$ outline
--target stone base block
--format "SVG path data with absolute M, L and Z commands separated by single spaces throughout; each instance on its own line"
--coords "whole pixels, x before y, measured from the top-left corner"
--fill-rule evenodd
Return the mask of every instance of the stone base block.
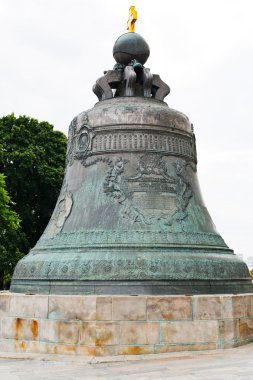
M 212 350 L 218 348 L 229 348 L 253 342 L 253 294 L 231 295 L 173 296 L 105 296 L 31 295 L 2 292 L 0 296 L 0 351 L 5 352 L 26 353 L 59 354 L 94 356 L 129 355 L 163 353 L 168 352 L 201 350 Z

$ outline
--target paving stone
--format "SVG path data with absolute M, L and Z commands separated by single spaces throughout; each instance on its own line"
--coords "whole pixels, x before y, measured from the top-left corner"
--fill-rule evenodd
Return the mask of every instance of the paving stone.
M 96 357 L 94 362 L 91 357 L 88 362 L 81 358 L 77 361 L 76 356 L 72 355 L 58 357 L 56 362 L 52 355 L 48 361 L 48 356 L 40 356 L 40 360 L 26 354 L 26 357 L 34 360 L 21 360 L 24 354 L 19 354 L 18 359 L 9 359 L 0 354 L 0 378 L 6 380 L 78 380 L 132 380 L 155 380 L 169 379 L 174 380 L 224 380 L 224 378 L 231 380 L 247 379 L 252 379 L 253 367 L 252 354 L 253 356 L 253 343 L 249 345 L 234 349 L 189 353 L 182 352 L 166 354 L 150 355 L 139 355 L 137 360 L 126 360 L 125 355 L 115 362 L 110 359 Z M 60 350 L 63 354 L 67 350 L 71 351 L 74 347 L 62 345 Z M 130 346 L 123 346 L 121 352 L 126 352 Z

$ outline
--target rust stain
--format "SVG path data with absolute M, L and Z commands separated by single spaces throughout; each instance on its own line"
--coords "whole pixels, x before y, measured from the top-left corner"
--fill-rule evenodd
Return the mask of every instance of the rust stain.
M 67 331 L 65 335 L 67 339 L 72 340 L 73 336 L 73 332 L 71 331 Z
M 170 313 L 168 313 L 162 312 L 162 316 L 164 320 L 169 320 L 173 319 L 173 315 Z
M 38 337 L 38 321 L 36 320 L 32 320 L 31 323 L 31 331 L 33 335 L 33 337 L 34 339 Z
M 45 345 L 46 353 L 49 354 L 58 354 L 58 350 L 57 346 L 53 346 L 51 345 L 47 344 Z
M 88 351 L 88 355 L 95 356 L 96 356 L 96 349 L 94 348 L 89 348 Z
M 130 346 L 124 349 L 124 354 L 137 355 L 142 354 L 143 350 L 142 351 L 142 347 L 138 346 Z
M 239 329 L 240 333 L 240 335 L 243 339 L 247 339 L 251 337 L 252 337 L 253 329 L 253 328 L 246 323 L 245 322 L 241 322 L 240 325 Z
M 20 345 L 20 348 L 25 351 L 27 347 L 27 346 L 26 342 L 22 341 Z
M 15 344 L 15 349 L 18 351 L 24 351 L 22 352 L 26 351 L 27 347 L 27 346 L 26 342 L 22 341 L 16 341 Z
M 63 345 L 61 346 L 60 347 L 61 353 L 65 353 L 74 352 L 75 354 L 76 350 L 76 347 L 74 346 Z
M 79 355 L 92 356 L 96 356 L 96 348 L 84 346 L 80 346 L 79 345 L 78 350 Z
M 102 342 L 101 339 L 97 339 L 95 340 L 95 344 L 97 347 L 101 347 L 102 346 Z
M 73 346 L 65 346 L 65 348 L 64 346 L 65 350 L 70 352 L 75 351 L 76 348 Z
M 15 339 L 18 340 L 19 338 L 20 333 L 23 327 L 23 324 L 24 320 L 19 318 L 16 319 L 15 328 Z
M 101 335 L 101 337 L 96 339 L 95 342 L 95 346 L 100 347 L 107 342 L 112 338 L 112 332 L 106 332 L 104 331 Z
M 74 338 L 73 336 L 73 332 L 71 329 L 71 324 L 64 322 L 59 322 L 57 325 L 57 330 L 56 332 L 58 341 L 64 341 L 64 343 L 72 343 Z

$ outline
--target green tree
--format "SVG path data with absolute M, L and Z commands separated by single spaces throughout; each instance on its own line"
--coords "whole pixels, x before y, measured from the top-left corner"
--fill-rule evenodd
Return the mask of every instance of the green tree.
M 250 272 L 251 277 L 253 278 L 253 269 L 251 269 Z
M 17 247 L 25 254 L 33 247 L 45 228 L 51 215 L 58 196 L 63 177 L 67 141 L 66 137 L 63 133 L 53 130 L 53 126 L 47 122 L 39 122 L 38 120 L 25 116 L 16 117 L 12 114 L 7 116 L 0 118 L 0 172 L 5 174 L 7 189 L 13 203 L 13 209 L 17 212 L 20 217 L 21 233 L 22 235 L 18 242 L 23 248 Z
M 20 220 L 16 212 L 12 210 L 10 202 L 10 198 L 8 194 L 6 189 L 5 176 L 2 174 L 0 174 L 0 289 L 3 289 L 4 285 L 4 281 L 5 277 L 11 275 L 17 262 L 22 256 L 22 254 L 17 246 L 19 245 L 21 246 L 22 235 L 20 232 Z

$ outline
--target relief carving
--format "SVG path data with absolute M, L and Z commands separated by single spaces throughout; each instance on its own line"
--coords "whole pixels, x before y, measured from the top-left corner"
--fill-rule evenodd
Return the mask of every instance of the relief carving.
M 139 161 L 138 164 L 137 170 L 138 174 L 136 177 L 132 178 L 132 180 L 137 179 L 139 179 L 146 175 L 147 176 L 152 174 L 156 175 L 161 176 L 168 180 L 173 180 L 171 176 L 169 176 L 167 172 L 167 168 L 165 163 L 163 160 L 163 156 L 158 154 L 148 154 L 141 156 Z
M 124 201 L 125 200 L 125 196 L 120 187 L 121 177 L 121 175 L 124 171 L 124 166 L 128 161 L 121 158 L 117 158 L 114 164 L 108 172 L 108 173 L 104 182 L 104 191 L 106 194 L 110 194 L 110 196 L 117 199 L 120 203 Z
M 82 151 L 80 152 L 85 152 L 87 150 L 89 143 L 89 136 L 87 130 L 84 130 L 79 136 L 77 142 L 77 150 Z
M 101 231 L 95 230 L 89 230 L 80 232 L 76 234 L 61 233 L 42 241 L 38 242 L 36 246 L 38 248 L 41 246 L 51 246 L 53 241 L 55 246 L 60 247 L 68 245 L 74 247 L 79 246 L 80 242 L 86 247 L 92 247 L 103 244 L 107 245 L 109 240 L 112 245 L 127 241 L 130 244 L 137 244 L 140 240 L 144 243 L 161 243 L 165 245 L 168 244 L 176 244 L 180 243 L 185 244 L 189 244 L 189 238 L 192 244 L 207 244 L 218 246 L 226 246 L 223 240 L 218 234 L 202 232 L 197 231 L 189 237 L 189 233 L 171 232 L 167 230 L 148 230 L 148 231 L 136 228 L 132 230 L 122 230 L 119 235 L 119 231 L 111 230 L 104 231 L 101 236 Z M 196 207 L 189 203 L 188 210 L 192 209 Z M 198 225 L 198 220 L 194 218 L 195 225 Z M 202 211 L 197 209 L 196 212 Z
M 193 194 L 191 185 L 185 174 L 188 163 L 179 161 L 175 162 L 171 165 L 165 162 L 162 155 L 152 153 L 143 155 L 139 159 L 136 171 L 136 175 L 132 177 L 127 177 L 125 169 L 128 161 L 118 157 L 108 172 L 104 184 L 104 192 L 121 205 L 121 213 L 122 217 L 129 219 L 134 223 L 143 223 L 149 225 L 156 225 L 163 229 L 171 230 L 176 226 L 177 230 L 180 224 L 188 217 L 187 208 L 190 200 Z
M 66 165 L 72 166 L 74 159 L 83 160 L 90 154 L 91 148 L 91 141 L 93 137 L 93 133 L 92 129 L 88 126 L 88 116 L 85 112 L 81 117 L 82 126 L 77 133 L 78 118 L 76 116 L 71 123 L 69 129 L 69 134 L 67 152 Z
M 70 191 L 68 191 L 67 186 L 68 185 L 64 184 L 55 210 L 52 216 L 52 219 L 47 228 L 45 232 L 50 236 L 55 235 L 61 232 L 66 220 L 68 217 L 71 211 L 73 203 L 72 195 Z
M 88 125 L 88 115 L 86 114 L 82 116 L 82 125 L 77 132 L 77 117 L 70 123 L 66 163 L 70 166 L 73 164 L 74 160 L 79 160 L 84 165 L 88 157 L 94 155 L 104 153 L 127 152 L 153 152 L 159 154 L 176 155 L 187 159 L 191 159 L 194 164 L 197 161 L 196 156 L 195 144 L 194 139 L 190 137 L 167 133 L 144 131 L 112 131 L 105 133 L 95 133 L 93 129 Z
M 92 154 L 107 152 L 115 152 L 119 151 L 126 152 L 148 152 L 146 151 L 161 153 L 171 154 L 188 158 L 196 161 L 194 142 L 191 138 L 183 136 L 178 136 L 165 133 L 159 133 L 144 131 L 116 131 L 108 133 L 97 133 L 94 137 L 92 143 Z
M 66 166 L 69 165 L 71 166 L 73 164 L 74 160 L 74 137 L 76 136 L 77 124 L 77 117 L 75 117 L 70 124 L 69 128 L 68 137 L 68 141 L 66 159 Z

